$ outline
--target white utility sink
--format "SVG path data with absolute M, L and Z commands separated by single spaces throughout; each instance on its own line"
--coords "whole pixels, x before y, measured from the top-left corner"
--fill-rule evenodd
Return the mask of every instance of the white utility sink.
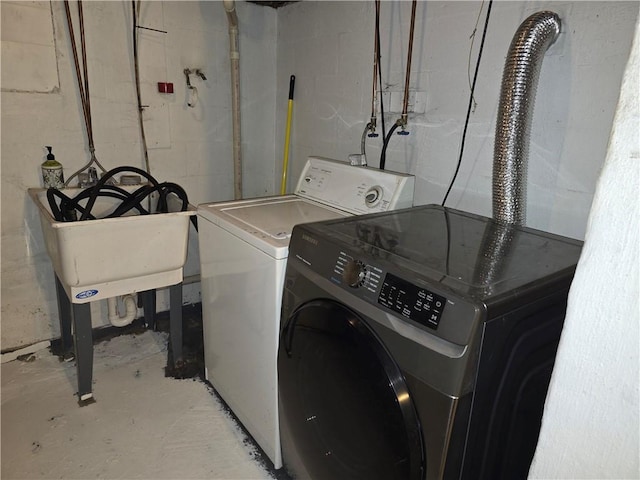
M 32 188 L 27 191 L 39 209 L 45 244 L 55 272 L 72 303 L 86 303 L 96 300 L 178 284 L 183 281 L 183 267 L 186 260 L 190 217 L 196 214 L 196 208 L 188 204 L 188 210 L 147 215 L 134 215 L 112 218 L 70 222 L 55 221 L 49 206 L 45 188 Z M 92 211 L 96 217 L 113 209 L 116 199 L 99 199 Z M 72 198 L 83 190 L 79 188 L 66 188 L 61 192 Z M 131 192 L 140 186 L 127 187 Z

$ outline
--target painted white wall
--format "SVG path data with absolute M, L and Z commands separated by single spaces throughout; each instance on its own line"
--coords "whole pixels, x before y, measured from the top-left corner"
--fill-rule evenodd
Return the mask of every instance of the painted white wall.
M 2 1 L 1 5 L 2 27 L 1 161 L 2 175 L 2 349 L 9 349 L 59 336 L 53 272 L 45 250 L 37 213 L 26 193 L 27 188 L 41 186 L 40 165 L 44 159 L 44 145 L 53 145 L 56 158 L 63 164 L 67 177 L 89 161 L 88 150 L 63 2 L 55 1 L 16 2 Z M 168 32 L 139 31 L 139 53 L 143 105 L 151 171 L 158 180 L 178 183 L 186 190 L 192 204 L 233 198 L 231 95 L 227 20 L 221 1 L 143 2 L 139 25 Z M 126 164 L 144 168 L 137 115 L 132 54 L 132 24 L 131 1 L 83 2 L 94 135 L 97 157 L 107 170 Z M 240 1 L 237 5 L 240 26 L 242 120 L 245 197 L 274 194 L 276 46 L 277 11 Z M 208 80 L 192 79 L 199 92 L 196 108 L 187 107 L 184 68 L 201 68 Z M 200 272 L 197 239 L 192 228 L 185 276 Z M 106 302 L 92 303 L 93 326 L 107 325 Z M 199 302 L 199 283 L 185 287 L 184 302 Z M 156 82 L 174 82 L 174 95 L 158 94 Z M 158 310 L 168 309 L 168 291 L 159 291 Z M 79 28 L 76 20 L 74 33 L 79 41 Z M 123 249 L 127 242 L 142 239 L 123 239 Z M 75 19 L 75 2 L 70 2 Z
M 521 22 L 531 14 L 547 8 L 559 14 L 563 24 L 559 39 L 549 49 L 543 61 L 532 126 L 528 178 L 528 226 L 576 238 L 583 238 L 594 189 L 604 158 L 623 71 L 630 50 L 633 28 L 638 12 L 637 2 L 578 2 L 545 1 L 510 2 L 494 1 L 475 93 L 477 107 L 471 116 L 462 167 L 446 206 L 491 216 L 491 179 L 495 125 L 504 61 L 512 38 Z M 304 1 L 283 8 L 278 16 L 278 119 L 285 119 L 289 75 L 296 74 L 290 177 L 296 179 L 309 153 L 346 159 L 350 153 L 359 153 L 361 133 L 370 118 L 375 2 L 350 2 Z M 484 22 L 484 9 L 470 56 L 470 37 L 477 22 L 481 2 L 419 2 L 417 8 L 410 87 L 427 101 L 423 112 L 409 115 L 408 136 L 394 135 L 387 152 L 387 168 L 416 175 L 415 204 L 441 203 L 456 166 L 471 83 Z M 399 95 L 404 86 L 411 2 L 381 2 L 381 47 L 384 90 Z M 381 138 L 367 140 L 369 165 L 377 166 L 382 143 Z M 276 156 L 281 155 L 284 136 L 283 123 L 278 122 Z M 387 116 L 387 131 L 400 115 Z M 276 170 L 282 170 L 279 158 Z
M 638 163 L 640 159 L 640 25 L 637 24 L 634 46 L 627 68 L 604 167 L 598 183 L 588 224 L 583 252 L 571 287 L 567 314 L 548 395 L 538 447 L 530 472 L 530 478 L 596 479 L 609 478 L 623 479 L 640 478 L 639 358 L 640 342 L 640 282 L 638 268 L 640 264 L 640 169 Z
M 583 239 L 596 181 L 603 162 L 625 62 L 628 57 L 637 10 L 637 2 L 500 2 L 495 1 L 476 91 L 477 107 L 471 119 L 463 166 L 447 205 L 483 214 L 491 214 L 490 179 L 496 111 L 504 59 L 512 37 L 520 23 L 531 13 L 546 8 L 556 11 L 563 20 L 563 34 L 545 55 L 535 109 L 529 167 L 529 226 Z M 297 179 L 307 155 L 318 154 L 343 159 L 359 151 L 361 133 L 370 116 L 374 2 L 330 2 L 305 0 L 276 10 L 239 1 L 245 192 L 246 197 L 273 194 L 280 178 L 289 77 L 295 73 L 296 81 L 289 179 Z M 220 2 L 143 2 L 141 24 L 169 33 L 141 32 L 140 49 L 146 122 L 149 131 L 152 172 L 158 179 L 179 182 L 187 191 L 193 204 L 232 197 L 231 126 L 227 22 Z M 39 165 L 43 160 L 43 146 L 51 143 L 67 174 L 82 166 L 88 158 L 62 2 L 2 2 L 2 48 L 16 18 L 11 6 L 45 10 L 52 8 L 58 83 L 51 93 L 21 93 L 2 90 L 2 179 L 2 349 L 13 348 L 58 336 L 58 324 L 51 266 L 46 255 L 35 209 L 27 198 L 26 188 L 40 184 Z M 418 4 L 411 87 L 424 96 L 424 111 L 410 116 L 409 137 L 394 137 L 388 151 L 388 168 L 416 174 L 416 204 L 440 203 L 455 168 L 469 92 L 468 77 L 472 75 L 482 27 L 482 17 L 469 65 L 470 35 L 476 23 L 481 2 L 422 2 Z M 107 168 L 128 164 L 142 166 L 131 61 L 130 2 L 84 2 L 97 155 Z M 382 2 L 382 61 L 386 90 L 397 96 L 403 87 L 411 2 Z M 198 84 L 200 103 L 197 109 L 187 109 L 182 69 L 200 65 L 209 79 Z M 172 98 L 154 93 L 156 81 L 173 81 L 176 92 Z M 186 275 L 198 270 L 197 244 L 192 237 Z M 376 166 L 382 140 L 367 140 L 370 163 Z M 24 56 L 26 62 L 49 49 L 45 39 Z M 94 323 L 106 324 L 106 307 L 94 304 Z M 198 285 L 185 290 L 185 301 L 198 301 Z M 34 26 L 42 22 L 42 11 L 35 11 Z M 20 36 L 14 40 L 23 48 L 30 43 Z M 390 114 L 386 128 L 398 117 Z M 8 72 L 2 55 L 3 76 Z

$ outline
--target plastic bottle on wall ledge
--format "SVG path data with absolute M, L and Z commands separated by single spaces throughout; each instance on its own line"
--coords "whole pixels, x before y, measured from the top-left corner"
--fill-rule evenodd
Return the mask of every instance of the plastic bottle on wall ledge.
M 64 187 L 64 182 L 63 167 L 61 163 L 57 161 L 52 153 L 52 146 L 46 146 L 48 152 L 46 161 L 41 165 L 42 175 L 45 188 L 55 188 L 60 189 Z

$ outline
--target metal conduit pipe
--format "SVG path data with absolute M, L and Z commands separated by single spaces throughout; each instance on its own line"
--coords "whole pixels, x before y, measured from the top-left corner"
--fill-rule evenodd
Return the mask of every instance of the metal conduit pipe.
M 374 60 L 373 65 L 372 86 L 371 109 L 371 115 L 369 124 L 366 126 L 366 130 L 369 130 L 371 136 L 378 136 L 375 132 L 377 123 L 376 118 L 376 107 L 377 95 L 378 73 L 379 47 L 379 20 L 380 0 L 376 0 L 375 6 L 376 12 L 376 17 L 374 39 Z M 361 154 L 365 156 L 364 147 L 364 143 Z
M 386 151 L 390 140 L 395 130 L 399 127 L 402 128 L 398 135 L 409 135 L 409 132 L 405 131 L 408 120 L 408 104 L 411 66 L 414 32 L 417 0 L 412 1 L 411 21 L 408 48 L 407 62 L 403 100 L 403 105 L 401 115 L 384 138 L 383 146 L 380 159 L 380 169 L 384 171 L 386 163 Z
M 416 10 L 417 0 L 413 0 L 412 5 L 409 42 L 408 47 L 407 62 L 404 91 L 402 112 L 400 121 L 403 128 L 407 125 L 408 115 L 409 88 L 410 84 L 410 77 L 412 57 L 413 42 L 414 34 Z
M 526 172 L 528 156 L 531 119 L 541 65 L 544 54 L 560 33 L 561 21 L 556 13 L 548 11 L 541 11 L 530 16 L 521 24 L 512 40 L 504 67 L 495 136 L 493 171 L 493 216 L 498 221 L 520 225 L 525 224 L 526 210 Z
M 242 199 L 242 166 L 241 141 L 240 90 L 239 65 L 240 56 L 239 52 L 238 31 L 238 20 L 235 8 L 235 0 L 224 0 L 223 3 L 227 16 L 230 41 L 230 50 L 232 97 L 233 142 L 234 185 L 234 199 Z

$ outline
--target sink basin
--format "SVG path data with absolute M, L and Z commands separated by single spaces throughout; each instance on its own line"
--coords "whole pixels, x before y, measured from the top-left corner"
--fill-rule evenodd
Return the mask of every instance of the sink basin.
M 56 274 L 72 303 L 86 303 L 96 300 L 178 284 L 183 281 L 183 268 L 186 260 L 190 217 L 196 214 L 196 208 L 189 204 L 187 210 L 147 215 L 134 215 L 112 218 L 70 222 L 56 221 L 51 212 L 46 195 L 46 189 L 34 188 L 27 191 L 38 207 L 46 248 Z M 112 199 L 100 199 L 92 210 L 95 217 L 100 217 L 101 212 L 109 212 L 117 201 Z M 73 197 L 82 190 L 77 188 L 67 188 L 62 191 L 69 197 Z M 127 187 L 131 192 L 140 186 Z

